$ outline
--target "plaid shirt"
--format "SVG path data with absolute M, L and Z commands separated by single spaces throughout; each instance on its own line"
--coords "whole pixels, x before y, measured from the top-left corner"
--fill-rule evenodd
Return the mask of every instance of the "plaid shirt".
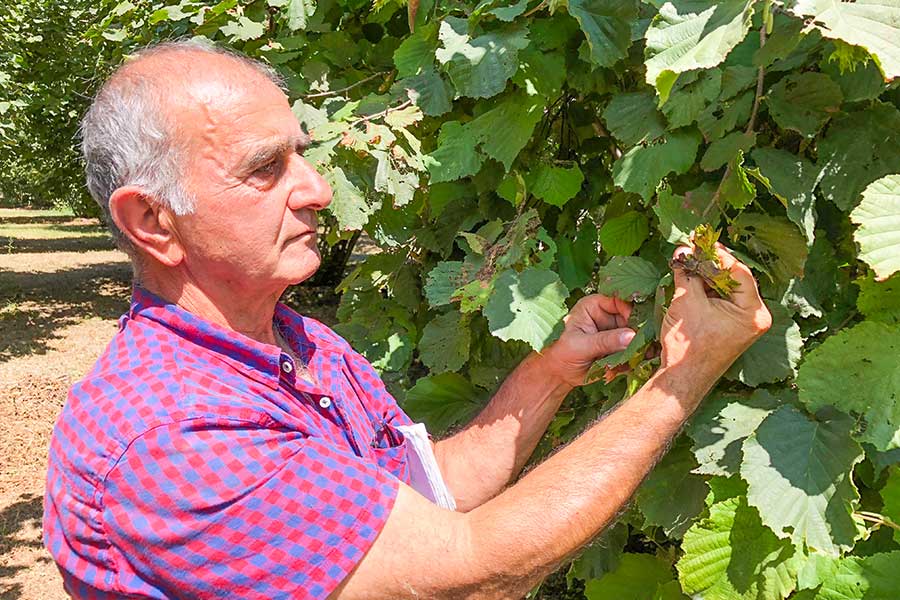
M 384 525 L 402 481 L 409 483 L 406 440 L 394 426 L 412 423 L 388 393 L 370 364 L 329 328 L 278 304 L 274 321 L 296 356 L 306 363 L 316 385 L 302 379 L 290 354 L 206 321 L 137 287 L 129 312 L 120 319 L 119 331 L 90 373 L 72 388 L 51 441 L 44 520 L 44 542 L 61 569 L 67 591 L 77 598 L 289 598 L 327 598 L 362 558 Z

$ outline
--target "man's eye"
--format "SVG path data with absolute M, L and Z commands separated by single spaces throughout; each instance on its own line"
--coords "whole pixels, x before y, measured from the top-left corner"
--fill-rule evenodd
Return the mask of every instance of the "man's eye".
M 270 176 L 275 174 L 277 170 L 277 161 L 273 161 L 261 167 L 257 168 L 254 172 L 254 174 L 262 176 Z

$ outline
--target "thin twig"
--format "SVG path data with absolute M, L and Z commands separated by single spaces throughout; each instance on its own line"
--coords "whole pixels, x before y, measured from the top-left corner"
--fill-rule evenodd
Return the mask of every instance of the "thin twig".
M 384 72 L 379 72 L 372 75 L 343 88 L 333 91 L 310 94 L 303 96 L 304 99 L 308 99 L 332 96 L 340 94 L 350 90 L 371 80 L 390 73 L 390 71 L 382 71 Z
M 900 526 L 888 518 L 880 514 L 866 511 L 857 511 L 855 514 L 864 520 L 875 523 L 880 525 L 884 525 L 890 528 L 900 531 Z
M 749 122 L 744 135 L 749 135 L 754 130 L 759 108 L 764 90 L 764 83 L 765 69 L 762 64 L 758 69 L 757 78 L 757 82 L 754 101 Z M 711 202 L 706 206 L 701 215 L 701 219 L 705 219 L 713 205 L 718 206 L 721 189 L 724 183 L 731 174 L 732 170 L 730 164 L 726 166 L 726 170 L 712 197 Z M 764 23 L 759 32 L 760 40 L 760 49 L 766 44 L 766 28 Z
M 529 11 L 524 14 L 523 17 L 527 18 L 542 9 L 548 4 L 548 0 L 542 0 L 539 4 Z
M 354 127 L 360 124 L 379 117 L 386 117 L 391 112 L 401 110 L 411 105 L 412 101 L 408 99 L 407 101 L 395 107 L 389 107 L 383 111 L 361 118 L 349 123 L 349 127 Z

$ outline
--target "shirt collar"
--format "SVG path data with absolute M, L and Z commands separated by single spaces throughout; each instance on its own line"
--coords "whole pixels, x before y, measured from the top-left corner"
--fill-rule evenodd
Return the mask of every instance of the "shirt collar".
M 133 289 L 131 305 L 126 316 L 131 319 L 148 319 L 165 327 L 188 342 L 204 348 L 216 354 L 227 363 L 251 377 L 273 388 L 278 387 L 281 374 L 281 363 L 289 357 L 277 346 L 260 342 L 234 330 L 211 322 L 135 284 Z M 304 317 L 280 302 L 276 306 L 274 321 L 285 340 L 294 352 L 307 364 L 311 364 L 317 353 L 342 353 L 338 347 L 312 332 L 317 327 L 308 327 Z

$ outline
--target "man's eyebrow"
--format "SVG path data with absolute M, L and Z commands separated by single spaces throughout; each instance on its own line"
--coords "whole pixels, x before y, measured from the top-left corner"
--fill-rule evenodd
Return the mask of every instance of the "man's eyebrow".
M 289 152 L 305 150 L 310 145 L 310 140 L 308 136 L 304 135 L 297 135 L 275 141 L 269 141 L 264 143 L 249 151 L 241 162 L 239 168 L 239 172 L 245 174 L 251 173 L 257 169 L 267 164 L 280 156 Z

